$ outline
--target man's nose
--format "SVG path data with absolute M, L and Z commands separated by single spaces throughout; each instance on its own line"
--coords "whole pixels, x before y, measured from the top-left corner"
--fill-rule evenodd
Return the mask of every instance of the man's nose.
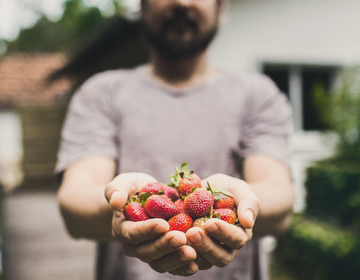
M 178 5 L 185 6 L 191 6 L 189 5 L 193 4 L 194 0 L 172 0 L 173 3 Z

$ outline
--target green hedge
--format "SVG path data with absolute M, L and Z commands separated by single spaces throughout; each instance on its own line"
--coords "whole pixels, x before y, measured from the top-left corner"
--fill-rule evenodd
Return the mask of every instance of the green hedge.
M 347 161 L 346 162 L 331 160 L 319 162 L 315 165 L 308 168 L 305 185 L 307 193 L 306 204 L 306 213 L 312 216 L 318 217 L 322 219 L 336 222 L 344 226 L 349 227 L 360 232 L 360 165 L 358 161 L 351 162 Z
M 279 239 L 274 254 L 276 261 L 290 273 L 295 279 L 328 280 L 336 280 L 343 279 L 352 280 L 359 279 L 360 273 L 360 236 L 356 235 L 352 232 L 318 220 L 311 219 L 302 215 L 296 215 L 293 220 L 290 229 L 285 236 Z

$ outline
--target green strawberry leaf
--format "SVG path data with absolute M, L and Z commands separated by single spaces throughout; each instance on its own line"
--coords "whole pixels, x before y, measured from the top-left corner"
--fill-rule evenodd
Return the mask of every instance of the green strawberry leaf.
M 226 198 L 227 196 L 221 193 L 214 192 L 212 195 L 213 195 L 214 200 L 218 201 L 219 200 Z
M 216 186 L 214 190 L 213 188 L 213 192 L 218 193 L 222 193 L 224 195 L 228 196 L 233 197 L 233 194 L 230 192 L 226 190 L 225 190 L 218 186 Z
M 145 202 L 150 195 L 146 192 L 142 192 L 140 195 L 142 201 Z
M 198 188 L 196 187 L 195 187 L 191 189 L 190 192 L 191 193 L 196 189 Z
M 170 184 L 168 185 L 175 188 L 179 186 L 180 180 L 177 180 L 176 176 L 170 176 L 169 178 L 170 180 Z
M 189 168 L 187 163 L 186 162 L 181 165 L 181 169 L 179 169 L 183 172 L 189 171 L 188 170 Z

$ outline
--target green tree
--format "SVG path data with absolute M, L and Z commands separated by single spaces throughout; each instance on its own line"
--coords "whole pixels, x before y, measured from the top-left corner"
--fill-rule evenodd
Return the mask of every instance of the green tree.
M 98 29 L 107 24 L 110 18 L 103 15 L 98 7 L 86 7 L 82 0 L 67 0 L 64 4 L 64 11 L 62 17 L 56 22 L 52 22 L 43 14 L 34 26 L 20 31 L 18 38 L 13 41 L 6 42 L 8 52 L 18 51 L 29 52 L 48 52 L 61 51 L 65 52 L 76 46 L 80 40 L 84 40 L 87 38 Z M 115 11 L 121 11 L 123 7 L 120 0 L 111 0 L 113 6 Z

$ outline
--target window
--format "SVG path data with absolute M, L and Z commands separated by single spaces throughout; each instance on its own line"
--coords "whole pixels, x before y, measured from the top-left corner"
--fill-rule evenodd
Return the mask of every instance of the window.
M 321 123 L 317 108 L 315 107 L 313 98 L 314 92 L 316 86 L 321 86 L 328 92 L 331 90 L 339 68 L 338 66 L 317 66 L 303 65 L 269 64 L 265 63 L 263 66 L 263 73 L 267 75 L 276 83 L 280 90 L 288 96 L 293 107 L 295 129 L 308 131 L 313 130 L 320 130 L 326 127 Z

